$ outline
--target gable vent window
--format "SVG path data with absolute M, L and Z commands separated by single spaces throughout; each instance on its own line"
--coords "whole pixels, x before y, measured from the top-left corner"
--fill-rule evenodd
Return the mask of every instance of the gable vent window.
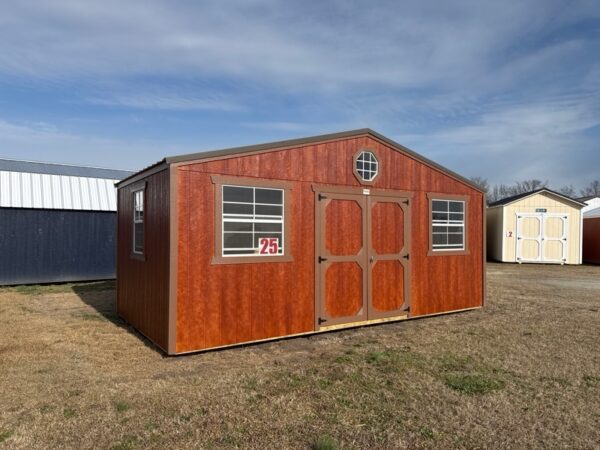
M 372 152 L 368 151 L 362 151 L 357 155 L 355 162 L 355 166 L 356 172 L 362 181 L 369 182 L 373 181 L 378 174 L 379 168 L 379 163 L 376 157 Z

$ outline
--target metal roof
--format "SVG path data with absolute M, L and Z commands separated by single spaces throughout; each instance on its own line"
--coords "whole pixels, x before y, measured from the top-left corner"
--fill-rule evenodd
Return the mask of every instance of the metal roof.
M 600 217 L 600 207 L 597 207 L 597 208 L 584 212 L 583 216 L 584 220 L 586 218 L 593 218 Z
M 133 172 L 128 171 L 24 161 L 0 159 L 0 208 L 64 209 L 69 210 L 108 211 L 117 211 L 115 183 Z
M 132 182 L 134 178 L 137 179 L 138 175 L 148 170 L 158 168 L 162 165 L 169 165 L 175 163 L 188 162 L 197 160 L 199 161 L 211 158 L 222 158 L 230 156 L 242 155 L 279 150 L 313 144 L 362 136 L 370 136 L 411 157 L 459 181 L 480 192 L 485 192 L 482 188 L 468 179 L 460 175 L 400 144 L 368 128 L 359 129 L 335 133 L 288 140 L 272 142 L 254 145 L 238 147 L 167 157 L 148 167 L 122 180 L 119 184 L 120 186 L 125 182 Z
M 579 206 L 585 206 L 585 203 L 554 191 L 547 188 L 542 188 L 528 192 L 515 195 L 499 200 L 488 205 L 489 208 L 494 207 L 506 205 L 522 199 L 536 194 L 545 192 L 550 194 L 561 198 L 567 201 L 575 204 Z

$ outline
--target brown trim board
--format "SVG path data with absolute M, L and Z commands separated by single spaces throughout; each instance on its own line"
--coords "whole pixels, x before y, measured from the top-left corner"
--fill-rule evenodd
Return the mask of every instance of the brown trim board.
M 178 267 L 178 207 L 177 203 L 178 193 L 178 165 L 171 165 L 169 168 L 169 212 L 170 216 L 169 225 L 169 258 L 170 262 L 169 267 L 168 326 L 168 355 L 176 354 L 177 324 L 177 289 Z

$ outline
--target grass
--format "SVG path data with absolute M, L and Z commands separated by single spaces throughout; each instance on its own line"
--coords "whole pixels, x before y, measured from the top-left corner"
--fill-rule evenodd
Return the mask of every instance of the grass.
M 86 283 L 70 283 L 44 284 L 22 285 L 11 287 L 5 287 L 1 289 L 10 292 L 15 292 L 24 295 L 33 296 L 77 292 L 85 293 L 112 290 L 115 288 L 115 281 L 110 280 L 106 281 L 102 281 Z
M 107 284 L 44 286 L 16 295 L 15 288 L 0 290 L 0 368 L 3 390 L 0 430 L 0 447 L 24 448 L 320 448 L 520 448 L 595 448 L 600 440 L 598 390 L 600 386 L 597 331 L 600 327 L 598 290 L 587 287 L 600 277 L 600 267 L 542 267 L 492 264 L 489 271 L 487 305 L 480 311 L 388 324 L 180 357 L 166 357 L 114 315 L 115 293 Z

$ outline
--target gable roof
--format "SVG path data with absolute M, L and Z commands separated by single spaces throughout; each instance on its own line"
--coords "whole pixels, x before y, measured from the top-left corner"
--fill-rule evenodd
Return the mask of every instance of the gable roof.
M 278 141 L 254 145 L 229 148 L 217 150 L 193 153 L 168 157 L 121 181 L 117 186 L 132 182 L 141 174 L 147 171 L 176 163 L 199 161 L 216 158 L 225 158 L 230 156 L 254 154 L 303 146 L 313 144 L 364 136 L 369 136 L 389 146 L 395 150 L 423 163 L 480 192 L 485 192 L 481 187 L 470 180 L 394 141 L 368 128 L 359 129 L 336 133 L 320 135 L 296 139 Z
M 586 206 L 586 204 L 580 201 L 564 195 L 550 189 L 546 188 L 542 188 L 528 192 L 515 195 L 501 199 L 488 205 L 489 208 L 506 205 L 531 196 L 535 195 L 539 193 L 547 193 L 561 198 L 566 201 L 581 207 Z

